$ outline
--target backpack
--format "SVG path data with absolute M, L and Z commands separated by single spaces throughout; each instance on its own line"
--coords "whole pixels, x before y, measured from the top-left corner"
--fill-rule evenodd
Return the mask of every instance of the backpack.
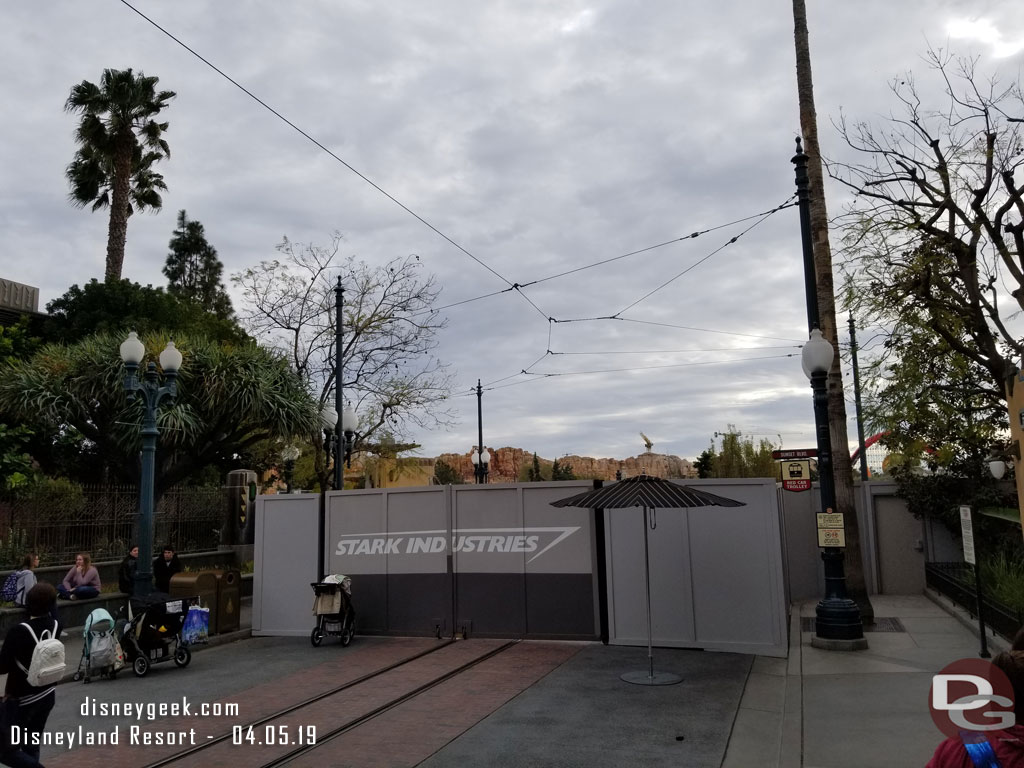
M 115 640 L 111 632 L 95 634 L 89 638 L 89 645 L 88 660 L 91 668 L 100 668 L 114 665 L 116 657 Z
M 55 621 L 53 631 L 44 630 L 38 638 L 30 625 L 26 623 L 21 624 L 26 627 L 36 642 L 28 670 L 18 662 L 19 668 L 26 672 L 28 685 L 35 687 L 45 687 L 59 682 L 63 677 L 66 666 L 64 645 L 56 636 L 59 624 Z
M 0 600 L 8 602 L 13 602 L 18 594 L 18 584 L 20 571 L 15 571 L 8 576 L 4 582 L 1 590 L 0 588 Z

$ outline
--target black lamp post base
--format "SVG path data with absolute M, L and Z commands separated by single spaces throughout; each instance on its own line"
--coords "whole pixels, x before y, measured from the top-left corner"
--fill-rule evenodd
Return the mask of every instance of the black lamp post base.
M 827 650 L 860 650 L 868 648 L 867 640 L 864 638 L 860 610 L 856 602 L 848 598 L 833 598 L 822 599 L 816 606 L 815 635 L 812 639 L 812 646 Z

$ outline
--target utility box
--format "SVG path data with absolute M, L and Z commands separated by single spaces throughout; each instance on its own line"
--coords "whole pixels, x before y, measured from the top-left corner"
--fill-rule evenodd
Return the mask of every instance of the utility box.
M 200 572 L 186 572 L 175 574 L 170 581 L 170 596 L 183 598 L 198 596 L 202 606 L 209 607 L 209 634 L 216 634 L 218 630 L 218 614 L 217 610 L 218 584 L 214 571 L 202 571 Z
M 235 569 L 218 569 L 207 572 L 215 575 L 217 586 L 217 600 L 218 633 L 230 632 L 239 630 L 240 624 L 241 576 L 240 571 Z

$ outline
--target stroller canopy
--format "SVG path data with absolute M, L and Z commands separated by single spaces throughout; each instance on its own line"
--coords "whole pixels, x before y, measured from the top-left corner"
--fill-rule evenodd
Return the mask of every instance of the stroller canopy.
M 83 635 L 87 635 L 91 633 L 103 633 L 112 631 L 115 625 L 115 622 L 110 613 L 104 608 L 97 608 L 92 611 L 86 619 L 83 631 Z

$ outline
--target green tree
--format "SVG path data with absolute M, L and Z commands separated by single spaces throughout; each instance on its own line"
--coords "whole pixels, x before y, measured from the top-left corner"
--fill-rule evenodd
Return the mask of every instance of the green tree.
M 43 323 L 43 334 L 48 340 L 71 343 L 100 332 L 124 333 L 135 329 L 140 335 L 171 329 L 179 333 L 235 343 L 245 343 L 251 339 L 233 318 L 221 318 L 195 303 L 166 292 L 163 288 L 140 285 L 125 279 L 100 283 L 95 279 L 81 287 L 74 285 L 64 294 L 46 305 L 49 316 Z
M 527 477 L 528 482 L 539 482 L 544 479 L 542 475 L 539 460 L 535 451 L 532 460 L 532 464 L 529 468 L 528 466 Z
M 223 344 L 196 337 L 176 336 L 176 344 L 185 357 L 178 379 L 178 396 L 174 404 L 161 407 L 158 420 L 160 434 L 157 453 L 156 494 L 203 471 L 210 464 L 224 471 L 238 467 L 238 456 L 261 441 L 319 433 L 317 406 L 283 358 L 254 344 Z M 120 334 L 98 334 L 68 345 L 50 344 L 39 350 L 30 360 L 7 363 L 0 372 L 0 407 L 56 439 L 61 435 L 78 435 L 82 449 L 92 451 L 103 463 L 110 478 L 125 482 L 138 481 L 142 404 L 139 398 L 129 402 L 122 386 L 124 370 L 119 354 Z M 150 334 L 143 338 L 149 355 L 154 358 L 166 346 L 167 335 Z M 54 474 L 60 474 L 60 467 L 43 467 Z
M 155 163 L 171 154 L 163 135 L 169 124 L 154 119 L 174 96 L 174 91 L 156 91 L 157 78 L 126 70 L 104 69 L 99 85 L 84 80 L 72 88 L 65 105 L 65 111 L 82 115 L 75 136 L 79 147 L 65 174 L 71 188 L 69 198 L 79 208 L 90 204 L 93 211 L 110 207 L 105 280 L 119 280 L 122 274 L 128 217 L 136 210 L 159 210 L 163 203 L 159 192 L 167 188 L 161 174 L 152 169 Z
M 185 210 L 180 210 L 177 225 L 169 244 L 170 250 L 162 273 L 169 279 L 168 290 L 172 294 L 194 302 L 221 318 L 230 318 L 233 313 L 232 306 L 221 279 L 223 268 L 216 251 L 206 239 L 203 225 L 197 221 L 188 221 Z
M 706 479 L 712 477 L 713 464 L 714 458 L 714 452 L 713 447 L 704 450 L 693 463 L 693 465 L 697 472 L 700 479 Z
M 573 480 L 577 479 L 573 471 L 571 464 L 567 463 L 561 463 L 556 459 L 552 463 L 551 478 L 553 480 Z
M 777 463 L 771 454 L 776 447 L 770 442 L 762 438 L 755 447 L 752 437 L 744 437 L 730 424 L 727 431 L 723 434 L 721 450 L 713 453 L 710 476 L 716 478 L 777 477 L 779 472 Z
M 434 467 L 434 477 L 439 485 L 453 485 L 464 484 L 457 471 L 449 464 L 442 460 L 436 460 Z
M 904 358 L 913 369 L 928 355 L 915 347 L 924 343 L 929 354 L 956 355 L 956 361 L 936 363 L 950 373 L 932 382 L 909 375 L 902 378 L 904 403 L 917 394 L 932 400 L 948 397 L 967 378 L 973 407 L 992 413 L 1004 406 L 1004 377 L 1024 355 L 1024 340 L 1007 323 L 1024 308 L 1024 184 L 1015 172 L 1024 161 L 1024 98 L 1019 83 L 1005 85 L 976 73 L 976 60 L 960 59 L 930 50 L 926 58 L 945 97 L 930 106 L 911 73 L 895 79 L 890 86 L 899 110 L 882 126 L 843 120 L 838 124 L 845 141 L 857 151 L 857 162 L 830 164 L 829 173 L 853 192 L 852 202 L 840 222 L 844 230 L 843 267 L 847 302 L 859 317 L 869 318 L 882 336 L 873 347 L 884 363 L 868 372 L 883 389 L 895 386 L 878 379 L 901 366 Z

